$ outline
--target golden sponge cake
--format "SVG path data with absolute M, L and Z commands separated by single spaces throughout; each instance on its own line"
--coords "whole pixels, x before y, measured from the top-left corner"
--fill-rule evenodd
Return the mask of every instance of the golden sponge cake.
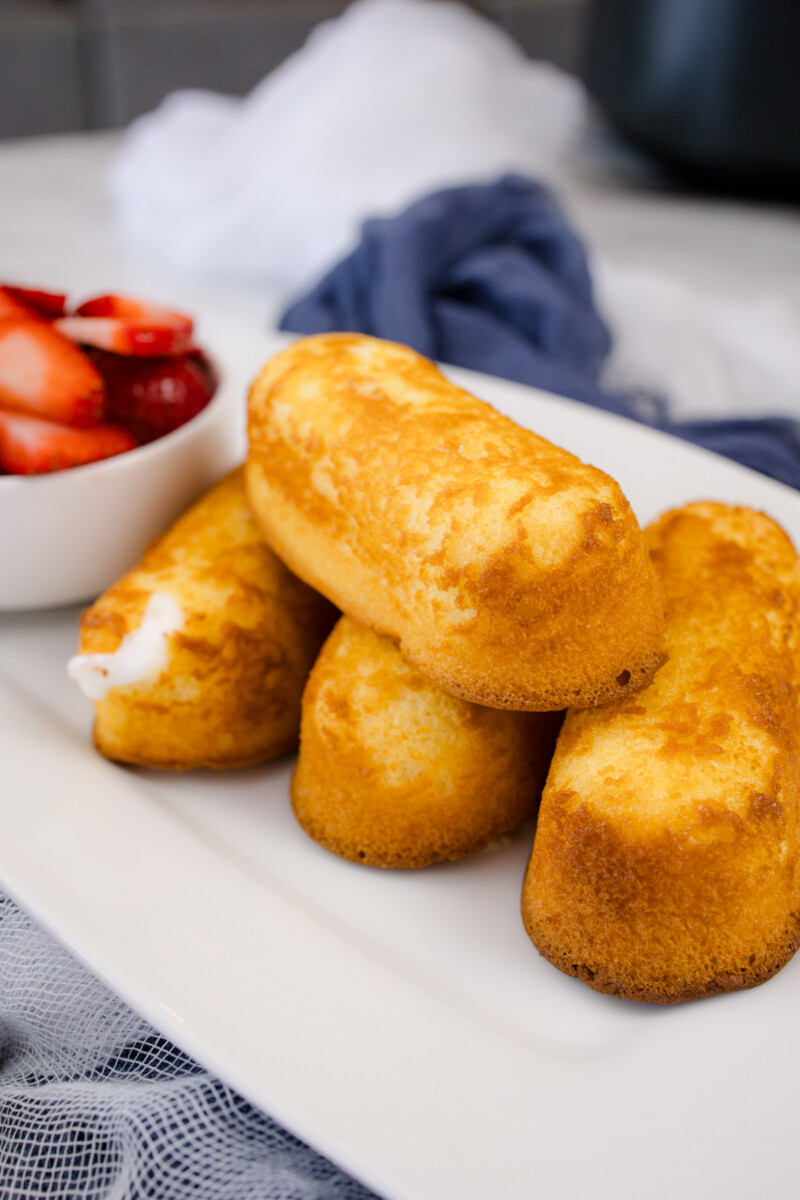
M 404 656 L 447 692 L 483 705 L 524 710 L 551 710 L 598 704 L 640 689 L 664 660 L 662 596 L 634 515 L 617 484 L 610 477 L 520 426 L 446 380 L 433 364 L 406 347 L 354 334 L 328 334 L 300 340 L 268 363 L 251 388 L 249 415 L 248 496 L 268 543 L 293 571 L 355 619 L 398 643 Z
M 301 825 L 314 840 L 342 857 L 373 866 L 414 868 L 470 855 L 535 813 L 562 714 L 510 712 L 480 707 L 445 694 L 404 660 L 392 642 L 343 616 L 326 643 L 312 671 L 304 694 L 300 752 L 291 787 L 293 808 Z
M 668 599 L 668 662 L 647 690 L 628 700 L 589 712 L 571 712 L 566 717 L 542 801 L 536 838 L 521 897 L 524 923 L 535 945 L 552 963 L 600 991 L 641 1000 L 669 1003 L 758 985 L 788 961 L 800 940 L 800 889 L 798 811 L 800 800 L 800 618 L 800 573 L 797 556 L 786 534 L 763 513 L 699 502 L 665 515 L 648 531 L 648 541 Z
M 241 468 L 214 487 L 147 551 L 142 562 L 108 590 L 82 616 L 78 656 L 70 664 L 71 672 L 96 698 L 94 736 L 98 751 L 110 759 L 160 768 L 235 767 L 261 761 L 289 749 L 297 742 L 302 691 L 314 658 L 336 615 L 329 603 L 293 576 L 264 544 L 246 503 Z

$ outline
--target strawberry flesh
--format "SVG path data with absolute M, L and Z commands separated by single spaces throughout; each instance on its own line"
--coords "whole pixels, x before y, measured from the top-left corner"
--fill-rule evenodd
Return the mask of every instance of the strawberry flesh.
M 93 363 L 73 344 L 44 322 L 29 319 L 10 317 L 0 322 L 0 402 L 4 407 L 23 411 L 44 419 L 79 427 L 91 427 L 104 420 L 105 392 L 102 378 Z
M 7 473 L 25 475 L 48 473 L 82 465 L 116 455 L 135 448 L 137 442 L 129 431 L 110 424 L 99 425 L 89 429 L 72 428 L 17 412 L 0 408 L 0 464 Z
M 35 321 L 40 320 L 35 313 L 12 296 L 12 289 L 5 287 L 0 287 L 0 322 L 10 319 Z
M 140 443 L 149 442 L 187 423 L 209 403 L 218 383 L 213 365 L 193 341 L 193 320 L 185 314 L 135 299 L 113 295 L 93 297 L 67 315 L 65 294 L 0 283 L 0 474 L 38 474 L 74 467 L 128 451 Z
M 107 392 L 107 411 L 109 418 L 131 430 L 140 443 L 149 442 L 179 427 L 197 415 L 208 403 L 215 390 L 211 370 L 204 355 L 201 363 L 195 355 L 148 358 L 128 357 L 91 349 L 91 357 L 105 381 Z
M 186 314 L 167 308 L 136 299 L 108 294 L 85 301 L 75 309 L 76 315 L 86 317 L 108 317 L 115 318 L 127 323 L 176 329 L 190 336 L 193 329 L 193 319 Z
M 30 315 L 49 321 L 64 315 L 66 304 L 66 293 L 55 293 L 38 289 L 25 288 L 6 284 L 0 286 L 0 315 L 2 315 L 3 297 L 18 305 L 23 313 L 27 311 Z
M 75 343 L 133 357 L 153 357 L 184 353 L 191 345 L 191 331 L 172 325 L 147 324 L 109 316 L 66 316 L 55 321 L 54 326 L 59 332 Z

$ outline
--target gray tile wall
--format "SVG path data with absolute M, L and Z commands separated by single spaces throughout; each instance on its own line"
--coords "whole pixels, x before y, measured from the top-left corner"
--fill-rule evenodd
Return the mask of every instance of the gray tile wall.
M 120 126 L 152 108 L 174 88 L 200 87 L 242 95 L 304 42 L 312 28 L 321 20 L 341 13 L 348 0 L 0 0 L 0 137 Z M 474 0 L 473 6 L 499 22 L 532 56 L 550 59 L 570 71 L 579 69 L 582 22 L 587 0 Z
M 63 132 L 85 127 L 86 118 L 84 106 L 82 60 L 78 18 L 73 6 L 52 0 L 1 0 L 0 5 L 0 137 L 27 135 L 45 132 Z
M 533 57 L 545 59 L 570 72 L 580 74 L 582 69 L 584 24 L 588 5 L 587 0 L 518 0 L 514 2 L 474 5 L 499 21 L 522 47 Z
M 331 2 L 258 3 L 253 0 L 159 0 L 93 0 L 85 5 L 89 117 L 92 127 L 119 126 L 153 107 L 174 88 L 200 87 L 243 95 L 304 42 L 312 28 L 325 17 L 336 15 L 346 7 L 346 0 Z

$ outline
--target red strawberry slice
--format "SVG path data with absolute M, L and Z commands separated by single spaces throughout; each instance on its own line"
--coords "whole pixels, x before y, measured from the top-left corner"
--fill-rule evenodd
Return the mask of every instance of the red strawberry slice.
M 6 407 L 31 413 L 46 419 L 81 427 L 97 426 L 104 418 L 105 392 L 102 378 L 93 364 L 77 347 L 45 323 L 29 319 L 10 318 L 0 322 L 0 403 Z
M 38 289 L 25 288 L 6 284 L 0 286 L 0 316 L 2 316 L 2 309 L 3 299 L 9 300 L 20 308 L 22 313 L 27 312 L 31 315 L 49 321 L 64 315 L 66 305 L 66 293 L 55 293 Z
M 186 314 L 167 308 L 136 299 L 108 294 L 85 301 L 75 311 L 77 316 L 90 317 L 109 317 L 133 324 L 169 328 L 178 330 L 191 335 L 193 328 L 193 319 Z
M 82 465 L 116 455 L 135 448 L 136 440 L 129 431 L 110 424 L 99 425 L 90 429 L 77 429 L 0 408 L 0 465 L 9 473 L 26 475 L 46 473 Z
M 137 323 L 112 317 L 67 316 L 56 321 L 53 326 L 67 338 L 81 345 L 91 346 L 118 354 L 139 357 L 150 357 L 184 353 L 191 344 L 191 331 L 173 326 Z
M 139 442 L 149 442 L 185 424 L 206 406 L 215 390 L 209 373 L 194 356 L 176 356 L 157 358 L 138 358 L 122 356 L 91 349 L 91 355 L 105 381 L 108 395 L 107 412 L 111 419 L 131 430 Z
M 60 331 L 77 342 L 120 354 L 138 356 L 161 356 L 171 354 L 181 354 L 189 350 L 192 343 L 193 321 L 190 316 L 174 310 L 136 299 L 109 294 L 87 300 L 76 309 L 76 315 L 64 318 L 57 323 Z
M 34 313 L 12 296 L 12 289 L 0 286 L 0 321 L 11 319 L 35 321 L 39 319 Z

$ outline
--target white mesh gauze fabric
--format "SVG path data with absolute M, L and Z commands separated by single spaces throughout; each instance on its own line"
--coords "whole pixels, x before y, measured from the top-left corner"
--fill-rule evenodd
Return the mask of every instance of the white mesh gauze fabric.
M 152 1029 L 6 898 L 0 895 L 0 1195 L 5 1200 L 285 1200 L 368 1200 L 373 1194 L 274 1123 Z

